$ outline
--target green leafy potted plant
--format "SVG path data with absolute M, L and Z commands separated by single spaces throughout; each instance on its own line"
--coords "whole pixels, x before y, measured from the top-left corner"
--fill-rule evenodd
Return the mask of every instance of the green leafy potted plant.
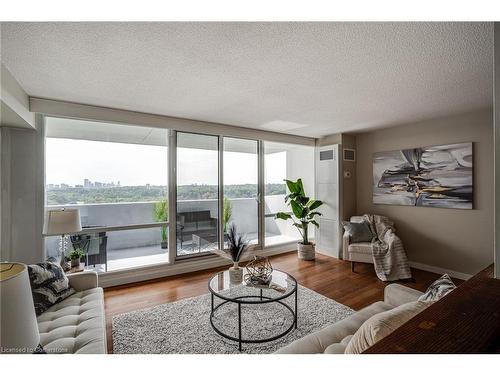
M 71 267 L 77 267 L 80 265 L 80 261 L 82 257 L 86 255 L 86 253 L 83 249 L 79 248 L 78 248 L 71 250 L 68 255 L 68 256 L 71 261 Z
M 305 193 L 302 181 L 299 177 L 298 181 L 286 180 L 285 181 L 290 194 L 285 196 L 285 203 L 292 208 L 292 213 L 282 212 L 277 212 L 274 219 L 289 220 L 293 221 L 293 226 L 297 228 L 302 238 L 302 241 L 298 243 L 298 258 L 306 260 L 313 260 L 315 257 L 315 245 L 309 241 L 308 234 L 308 230 L 309 224 L 313 224 L 319 229 L 319 225 L 314 216 L 321 215 L 321 213 L 314 210 L 321 206 L 323 202 L 319 200 L 310 199 Z
M 243 272 L 243 268 L 239 267 L 239 262 L 243 253 L 248 249 L 249 241 L 242 235 L 237 232 L 236 224 L 232 224 L 229 228 L 227 235 L 227 246 L 222 250 L 215 250 L 214 252 L 219 255 L 233 262 L 233 266 L 229 268 L 229 275 L 230 283 L 237 284 L 242 282 Z
M 231 219 L 232 215 L 232 202 L 226 197 L 224 197 L 223 204 L 223 225 L 224 233 L 227 233 L 228 225 Z
M 155 203 L 155 218 L 156 222 L 164 222 L 168 221 L 169 208 L 167 199 L 165 199 Z M 168 249 L 168 230 L 167 226 L 161 226 L 161 249 Z

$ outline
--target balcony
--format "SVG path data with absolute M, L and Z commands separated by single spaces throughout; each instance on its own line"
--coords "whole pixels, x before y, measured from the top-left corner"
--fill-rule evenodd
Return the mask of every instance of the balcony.
M 99 227 L 94 239 L 93 253 L 99 252 L 99 241 L 102 250 L 102 244 L 103 238 L 99 239 L 99 231 L 105 238 L 105 255 L 96 266 L 97 271 L 113 271 L 168 262 L 169 258 L 169 249 L 161 248 L 161 227 L 153 227 L 125 230 L 126 226 L 138 224 L 154 223 L 154 202 L 130 203 L 80 204 L 47 207 L 53 209 L 65 207 L 79 208 L 83 227 Z M 265 196 L 265 212 L 267 216 L 265 222 L 265 245 L 269 246 L 293 242 L 297 240 L 296 230 L 288 223 L 281 221 L 275 221 L 270 215 L 282 208 L 284 195 Z M 232 206 L 231 222 L 236 223 L 239 233 L 244 233 L 251 243 L 256 243 L 258 236 L 258 226 L 257 205 L 254 198 L 230 199 Z M 203 235 L 198 236 L 191 231 L 183 236 L 183 241 L 177 240 L 177 256 L 191 255 L 206 252 L 216 248 L 218 245 Z M 176 202 L 178 213 L 198 211 L 209 211 L 212 218 L 217 218 L 218 200 L 189 200 Z M 55 237 L 46 237 L 45 241 L 47 257 L 58 257 L 59 239 Z M 180 233 L 178 228 L 178 238 Z

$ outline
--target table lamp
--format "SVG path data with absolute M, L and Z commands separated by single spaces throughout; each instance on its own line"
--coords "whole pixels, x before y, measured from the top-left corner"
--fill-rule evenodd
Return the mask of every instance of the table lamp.
M 27 354 L 35 352 L 39 344 L 40 339 L 28 273 L 26 265 L 19 263 L 0 263 L 0 317 L 1 321 L 0 338 L 0 342 L 1 352 L 7 354 Z
M 61 261 L 60 262 L 61 267 L 65 270 L 69 270 L 71 268 L 68 262 L 67 263 L 65 258 L 66 244 L 66 235 L 69 234 L 79 232 L 82 230 L 80 216 L 78 209 L 64 209 L 58 210 L 51 210 L 47 211 L 47 216 L 45 222 L 45 226 L 44 233 L 47 235 L 61 235 L 60 246 Z

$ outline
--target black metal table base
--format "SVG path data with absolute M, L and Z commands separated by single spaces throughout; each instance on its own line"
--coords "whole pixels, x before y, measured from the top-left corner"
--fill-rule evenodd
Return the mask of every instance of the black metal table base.
M 214 294 L 211 292 L 211 306 L 210 323 L 215 332 L 221 336 L 227 339 L 238 342 L 239 351 L 242 351 L 242 343 L 262 343 L 276 340 L 286 335 L 293 330 L 297 328 L 297 290 L 295 287 L 294 294 L 294 310 L 280 299 L 274 299 L 270 297 L 263 296 L 261 288 L 260 296 L 251 295 L 241 296 L 229 300 L 225 300 L 221 303 L 217 305 L 214 304 Z M 292 314 L 293 320 L 291 325 L 283 332 L 275 336 L 262 339 L 246 339 L 242 338 L 242 320 L 241 305 L 246 304 L 251 305 L 261 303 L 278 303 L 285 307 Z M 228 303 L 236 303 L 238 306 L 238 337 L 234 337 L 227 334 L 218 329 L 213 322 L 214 314 L 219 308 Z M 257 299 L 257 301 L 253 301 L 248 299 Z

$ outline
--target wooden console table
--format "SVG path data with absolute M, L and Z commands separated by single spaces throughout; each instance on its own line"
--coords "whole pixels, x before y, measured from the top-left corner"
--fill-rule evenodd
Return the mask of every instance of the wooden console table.
M 406 354 L 417 353 L 440 354 L 463 353 L 500 353 L 500 279 L 493 279 L 493 266 L 490 266 L 459 286 L 454 290 L 368 349 L 363 353 L 372 354 L 382 354 L 399 353 Z

